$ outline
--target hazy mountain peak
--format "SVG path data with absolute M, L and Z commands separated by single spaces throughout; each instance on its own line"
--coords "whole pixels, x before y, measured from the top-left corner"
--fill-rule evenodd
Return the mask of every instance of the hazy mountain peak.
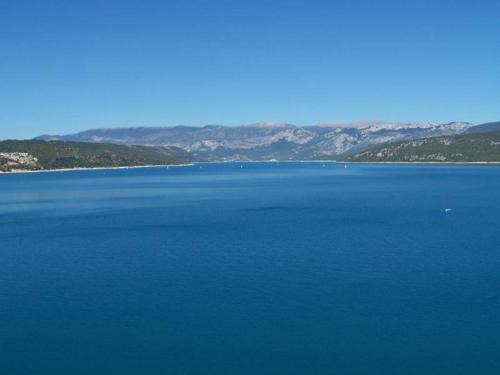
M 262 121 L 258 122 L 252 123 L 246 126 L 248 127 L 261 128 L 280 128 L 295 127 L 297 126 L 288 123 L 284 123 L 268 121 Z
M 395 125 L 405 125 L 405 123 L 399 122 L 395 122 L 379 120 L 361 120 L 357 121 L 341 121 L 321 122 L 315 125 L 317 127 L 343 128 L 364 128 L 372 126 Z

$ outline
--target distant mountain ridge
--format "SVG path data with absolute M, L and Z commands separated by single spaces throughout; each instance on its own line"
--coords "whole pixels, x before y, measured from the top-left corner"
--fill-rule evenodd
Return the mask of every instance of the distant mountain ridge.
M 428 122 L 418 123 L 405 123 L 377 121 L 335 124 L 322 124 L 315 126 L 298 126 L 286 123 L 260 122 L 248 125 L 231 127 L 216 125 L 209 125 L 201 127 L 184 126 L 164 127 L 146 127 L 95 129 L 68 135 L 44 135 L 36 138 L 43 140 L 54 140 L 119 144 L 124 145 L 173 146 L 189 152 L 194 160 L 203 161 L 285 160 L 302 160 L 327 158 L 368 149 L 374 145 L 401 140 L 460 134 L 472 126 L 466 122 L 455 122 L 440 124 Z
M 466 133 L 472 133 L 493 132 L 500 132 L 500 121 L 498 122 L 491 122 L 482 124 L 468 128 L 465 132 Z

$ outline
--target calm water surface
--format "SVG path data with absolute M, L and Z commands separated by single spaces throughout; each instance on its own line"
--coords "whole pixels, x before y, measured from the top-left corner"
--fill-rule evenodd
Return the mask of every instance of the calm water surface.
M 380 374 L 500 374 L 500 167 L 355 165 L 308 163 L 207 164 L 188 167 L 6 175 L 0 175 L 0 375 L 133 374 L 293 374 Z

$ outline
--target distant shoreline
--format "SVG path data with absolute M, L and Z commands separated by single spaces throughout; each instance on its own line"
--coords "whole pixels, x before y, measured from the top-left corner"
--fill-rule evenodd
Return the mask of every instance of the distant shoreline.
M 71 168 L 51 169 L 29 170 L 16 170 L 5 172 L 0 172 L 0 175 L 7 174 L 14 174 L 37 173 L 46 173 L 63 172 L 82 171 L 105 170 L 133 169 L 144 168 L 159 168 L 182 167 L 191 166 L 195 164 L 191 163 L 184 163 L 182 164 L 176 164 L 154 165 L 126 166 L 108 167 L 81 167 Z
M 471 166 L 476 165 L 481 165 L 500 166 L 500 162 L 398 162 L 354 161 L 313 160 L 287 160 L 277 161 L 273 160 L 253 161 L 248 160 L 246 161 L 221 161 L 199 162 L 178 164 L 158 165 L 125 166 L 109 167 L 84 167 L 70 168 L 52 169 L 30 170 L 17 170 L 5 172 L 0 172 L 0 175 L 11 174 L 45 173 L 82 171 L 105 170 L 138 169 L 141 168 L 159 168 L 182 167 L 193 166 L 197 164 L 213 164 L 264 163 L 318 163 L 345 164 L 393 164 L 416 165 L 467 165 Z
M 424 165 L 428 164 L 445 165 L 500 165 L 500 161 L 496 162 L 387 162 L 365 161 L 351 161 L 319 160 L 284 160 L 278 161 L 272 160 L 252 161 L 249 160 L 245 161 L 220 161 L 200 162 L 196 162 L 192 164 L 207 164 L 242 163 L 320 163 L 353 164 L 405 164 Z
M 498 162 L 487 162 L 483 161 L 473 162 L 436 162 L 432 161 L 426 162 L 399 162 L 365 161 L 348 161 L 344 162 L 342 161 L 337 163 L 352 164 L 404 164 L 425 165 L 429 164 L 442 165 L 500 165 L 500 161 Z

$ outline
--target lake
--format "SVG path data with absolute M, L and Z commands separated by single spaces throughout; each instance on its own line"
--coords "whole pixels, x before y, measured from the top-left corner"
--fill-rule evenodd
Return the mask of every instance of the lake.
M 42 374 L 214 374 L 301 374 L 427 374 L 500 374 L 500 168 L 487 166 L 383 165 L 320 163 L 226 163 L 182 167 L 81 171 L 0 175 L 0 373 L 7 375 Z

